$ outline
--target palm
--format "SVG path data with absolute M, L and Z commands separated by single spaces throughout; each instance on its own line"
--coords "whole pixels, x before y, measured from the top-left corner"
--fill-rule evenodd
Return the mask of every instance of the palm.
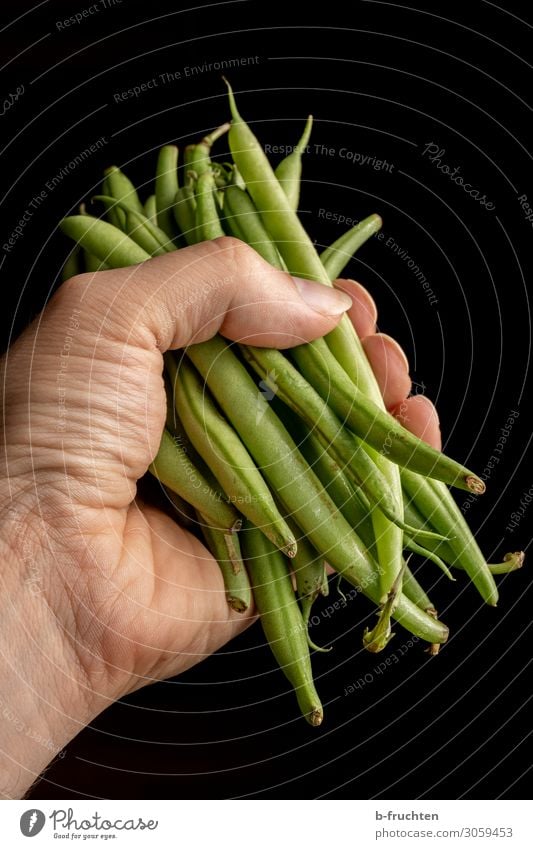
M 230 610 L 225 599 L 223 583 L 217 564 L 199 540 L 158 509 L 132 504 L 127 510 L 122 540 L 110 540 L 111 551 L 119 555 L 115 567 L 107 577 L 108 587 L 112 587 L 108 609 L 102 618 L 106 623 L 107 636 L 104 659 L 107 664 L 124 670 L 131 678 L 129 689 L 134 689 L 154 679 L 169 677 L 194 665 L 236 635 L 250 620 Z
M 138 371 L 128 370 L 119 378 L 118 395 L 102 393 L 102 387 L 116 380 L 118 358 L 113 348 L 106 348 L 97 383 L 88 392 L 88 409 L 84 406 L 70 446 L 65 438 L 63 448 L 74 456 L 88 452 L 96 458 L 91 475 L 78 478 L 76 502 L 70 501 L 80 533 L 69 542 L 68 553 L 74 572 L 65 576 L 70 599 L 74 598 L 77 633 L 99 633 L 98 644 L 92 644 L 83 662 L 98 679 L 102 662 L 116 684 L 117 693 L 133 690 L 153 680 L 176 675 L 212 653 L 249 624 L 251 618 L 228 609 L 219 566 L 199 540 L 162 511 L 136 498 L 137 481 L 154 458 L 160 439 L 166 410 L 161 357 L 157 352 L 144 352 L 142 368 Z M 90 424 L 103 410 L 112 427 L 99 429 Z M 83 603 L 78 603 L 79 587 L 83 588 Z M 78 650 L 87 652 L 87 641 Z

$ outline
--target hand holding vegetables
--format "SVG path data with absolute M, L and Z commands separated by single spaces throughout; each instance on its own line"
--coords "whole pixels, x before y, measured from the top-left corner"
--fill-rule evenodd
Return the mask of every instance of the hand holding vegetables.
M 487 604 L 496 605 L 498 596 L 494 575 L 511 570 L 523 560 L 519 552 L 489 567 L 445 484 L 482 494 L 486 485 L 474 472 L 424 442 L 405 427 L 409 404 L 402 403 L 402 424 L 385 409 L 383 393 L 394 408 L 382 369 L 372 372 L 371 359 L 379 349 L 403 354 L 388 337 L 372 335 L 364 346 L 346 315 L 322 337 L 295 345 L 277 330 L 275 346 L 289 351 L 265 350 L 265 338 L 255 341 L 253 330 L 232 347 L 223 337 L 234 338 L 223 323 L 205 335 L 198 334 L 187 347 L 171 337 L 167 347 L 184 349 L 166 356 L 168 417 L 158 453 L 149 468 L 179 501 L 195 508 L 198 525 L 224 576 L 227 599 L 232 608 L 244 613 L 250 601 L 250 582 L 270 646 L 294 688 L 303 714 L 313 726 L 322 722 L 322 708 L 313 684 L 309 648 L 316 648 L 306 633 L 310 606 L 325 587 L 323 561 L 378 605 L 376 626 L 364 629 L 363 644 L 370 652 L 382 651 L 392 638 L 392 619 L 429 643 L 433 656 L 449 633 L 404 559 L 404 550 L 432 562 L 454 581 L 449 565 L 464 569 Z M 231 120 L 184 150 L 185 178 L 180 189 L 177 149 L 169 145 L 159 152 L 154 202 L 148 199 L 145 213 L 135 189 L 119 168 L 108 169 L 98 201 L 103 202 L 109 223 L 85 214 L 66 218 L 60 226 L 91 256 L 111 267 L 131 266 L 175 251 L 180 244 L 213 243 L 228 232 L 248 243 L 269 265 L 262 269 L 263 286 L 276 299 L 274 271 L 292 273 L 292 283 L 308 305 L 329 318 L 349 308 L 331 287 L 353 253 L 382 226 L 379 215 L 369 215 L 319 255 L 297 216 L 302 156 L 313 122 L 309 117 L 300 144 L 274 171 L 255 135 L 239 114 L 233 92 L 228 84 Z M 222 165 L 211 160 L 212 144 L 227 132 L 233 160 Z M 433 416 L 426 402 L 409 402 L 414 413 Z M 328 294 L 338 300 L 334 311 Z
M 226 336 L 263 344 L 294 345 L 330 331 L 346 305 L 325 291 L 322 312 L 308 306 L 287 274 L 270 269 L 251 248 L 227 239 L 155 259 L 135 267 L 84 275 L 65 282 L 40 316 L 18 339 L 2 361 L 2 383 L 5 395 L 3 464 L 0 485 L 4 598 L 9 600 L 0 611 L 1 692 L 10 693 L 21 720 L 60 747 L 113 700 L 158 678 L 170 677 L 203 659 L 250 624 L 254 617 L 231 611 L 226 602 L 221 572 L 202 542 L 162 512 L 136 499 L 136 483 L 156 453 L 165 417 L 161 351 L 172 344 L 183 346 L 222 330 Z M 46 747 L 33 745 L 2 723 L 0 747 L 14 759 L 4 761 L 5 794 L 21 796 L 53 755 Z M 384 347 L 373 363 L 399 387 L 406 383 L 405 365 Z M 358 284 L 342 283 L 362 315 L 367 300 Z M 62 407 L 58 405 L 58 370 L 61 364 Z M 322 313 L 337 313 L 337 318 L 326 318 Z

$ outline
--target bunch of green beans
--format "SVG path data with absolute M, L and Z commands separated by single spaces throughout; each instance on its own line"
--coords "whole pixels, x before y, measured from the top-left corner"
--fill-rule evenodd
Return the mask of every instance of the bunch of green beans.
M 164 362 L 168 409 L 159 451 L 149 467 L 177 508 L 202 537 L 222 572 L 228 605 L 243 615 L 254 601 L 272 651 L 295 692 L 302 713 L 312 725 L 320 725 L 324 713 L 312 678 L 311 651 L 321 650 L 309 639 L 308 624 L 312 604 L 328 591 L 326 563 L 377 606 L 377 622 L 362 635 L 363 645 L 371 652 L 382 651 L 392 637 L 392 619 L 426 642 L 431 655 L 447 640 L 448 628 L 437 619 L 437 610 L 407 564 L 405 553 L 436 565 L 454 581 L 450 567 L 464 571 L 487 603 L 495 606 L 498 597 L 494 577 L 521 567 L 523 553 L 506 554 L 500 564 L 487 564 L 446 484 L 481 494 L 486 486 L 474 473 L 415 437 L 385 410 L 373 373 L 351 324 L 345 318 L 329 336 L 286 352 L 228 343 L 220 336 L 182 351 L 167 352 Z M 154 256 L 228 234 L 247 242 L 272 266 L 331 286 L 357 250 L 382 227 L 380 215 L 369 215 L 319 255 L 298 217 L 302 163 L 312 126 L 311 116 L 294 151 L 273 169 L 255 135 L 240 116 L 229 84 L 231 119 L 196 144 L 186 146 L 180 166 L 178 148 L 167 144 L 158 155 L 154 191 L 143 205 L 133 184 L 117 166 L 105 170 L 101 193 L 92 199 L 104 207 L 101 215 L 87 215 L 85 208 L 61 221 L 61 229 L 76 242 L 62 276 L 139 264 Z M 211 151 L 214 142 L 228 133 L 231 160 L 213 161 Z

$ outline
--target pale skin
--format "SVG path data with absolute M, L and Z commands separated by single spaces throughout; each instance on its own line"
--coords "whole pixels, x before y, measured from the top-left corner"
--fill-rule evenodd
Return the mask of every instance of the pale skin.
M 358 282 L 339 280 L 334 291 L 312 283 L 300 283 L 267 265 L 247 245 L 226 237 L 161 257 L 132 268 L 76 277 L 64 284 L 32 325 L 19 338 L 2 361 L 3 417 L 3 450 L 0 474 L 0 544 L 2 552 L 0 627 L 0 796 L 19 799 L 67 742 L 116 699 L 154 681 L 179 674 L 224 645 L 254 621 L 228 609 L 218 568 L 200 541 L 163 512 L 136 499 L 137 484 L 156 453 L 165 416 L 161 353 L 220 334 L 257 345 L 286 348 L 329 333 L 347 310 L 361 338 L 389 410 L 401 411 L 404 425 L 440 449 L 438 417 L 431 402 L 420 394 L 406 400 L 411 388 L 406 357 L 395 341 L 376 331 L 377 312 L 372 298 Z

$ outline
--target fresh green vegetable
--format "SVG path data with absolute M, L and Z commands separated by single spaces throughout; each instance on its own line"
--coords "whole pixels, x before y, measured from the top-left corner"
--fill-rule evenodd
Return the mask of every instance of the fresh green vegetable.
M 312 129 L 313 117 L 309 115 L 304 130 L 300 139 L 293 151 L 286 156 L 279 164 L 275 170 L 275 174 L 281 186 L 287 197 L 292 209 L 297 210 L 299 205 L 302 165 L 301 158 L 308 145 Z
M 192 366 L 185 361 L 181 365 L 176 383 L 176 405 L 180 412 L 181 420 L 192 443 L 204 461 L 214 474 L 223 490 L 232 494 L 232 501 L 242 514 L 259 527 L 274 544 L 292 558 L 296 552 L 296 541 L 286 522 L 279 513 L 269 489 L 250 455 L 232 427 L 218 411 Z
M 175 219 L 188 245 L 195 244 L 198 240 L 196 229 L 196 201 L 192 177 L 188 176 L 187 182 L 176 194 L 173 210 Z
M 233 230 L 233 234 L 244 240 L 250 245 L 268 262 L 276 268 L 283 267 L 277 250 L 269 236 L 253 203 L 246 191 L 235 185 L 230 185 L 224 191 L 224 211 L 226 218 Z
M 211 526 L 227 532 L 238 530 L 242 526 L 242 521 L 238 514 L 231 505 L 227 503 L 221 493 L 214 490 L 200 471 L 194 465 L 178 439 L 173 438 L 165 428 L 163 432 L 161 443 L 157 454 L 149 469 L 155 477 L 207 517 Z
M 106 189 L 102 192 L 111 196 L 116 200 L 122 201 L 134 211 L 143 214 L 144 210 L 134 185 L 128 177 L 117 166 L 112 166 L 104 170 Z
M 166 234 L 144 214 L 130 208 L 124 202 L 119 200 L 115 201 L 110 197 L 103 195 L 97 195 L 92 199 L 104 202 L 110 209 L 113 205 L 123 211 L 125 219 L 124 231 L 141 247 L 152 256 L 162 255 L 174 249 Z
M 243 549 L 257 607 L 260 614 L 263 629 L 277 662 L 295 690 L 300 710 L 309 723 L 314 726 L 320 725 L 323 718 L 323 709 L 314 685 L 307 636 L 307 629 L 294 594 L 288 563 L 281 553 L 270 543 L 262 533 L 250 525 L 246 525 L 243 535 Z
M 150 219 L 153 224 L 157 224 L 157 209 L 156 198 L 155 194 L 151 194 L 146 200 L 144 206 L 144 213 L 146 217 Z
M 62 268 L 61 277 L 62 281 L 65 281 L 80 273 L 80 248 L 76 244 L 70 252 Z
M 328 362 L 329 373 L 325 373 L 323 362 L 327 352 L 324 340 L 319 340 L 294 348 L 291 353 L 302 373 L 330 405 L 339 418 L 344 422 L 364 441 L 396 463 L 411 470 L 481 495 L 486 489 L 482 480 L 459 463 L 448 457 L 413 435 L 392 416 L 381 410 L 352 383 L 339 365 Z
M 177 192 L 179 188 L 178 181 L 178 148 L 173 145 L 166 145 L 160 149 L 157 163 L 155 183 L 156 213 L 156 222 L 160 229 L 171 239 L 175 236 L 175 228 L 172 211 Z
M 382 218 L 374 213 L 363 220 L 349 230 L 322 252 L 320 259 L 330 279 L 334 280 L 339 277 L 350 260 L 360 247 L 370 238 L 382 228 Z
M 210 526 L 210 520 L 199 512 L 198 518 L 206 544 L 213 556 L 217 561 L 223 577 L 227 600 L 230 607 L 241 614 L 247 611 L 251 604 L 251 588 L 248 576 L 242 558 L 238 536 L 235 532 L 223 531 Z
M 448 489 L 441 482 L 427 479 L 404 468 L 401 474 L 404 487 L 410 498 L 438 531 L 449 533 L 453 528 L 453 534 L 446 543 L 460 560 L 465 570 L 485 601 L 489 604 L 495 606 L 498 599 L 498 593 L 494 579 L 479 548 L 460 511 L 457 507 Z
M 111 224 L 102 220 L 86 215 L 75 215 L 63 219 L 60 225 L 63 232 L 100 260 L 106 263 L 111 267 L 120 267 L 138 264 L 143 262 L 150 258 L 149 254 L 134 241 Z

